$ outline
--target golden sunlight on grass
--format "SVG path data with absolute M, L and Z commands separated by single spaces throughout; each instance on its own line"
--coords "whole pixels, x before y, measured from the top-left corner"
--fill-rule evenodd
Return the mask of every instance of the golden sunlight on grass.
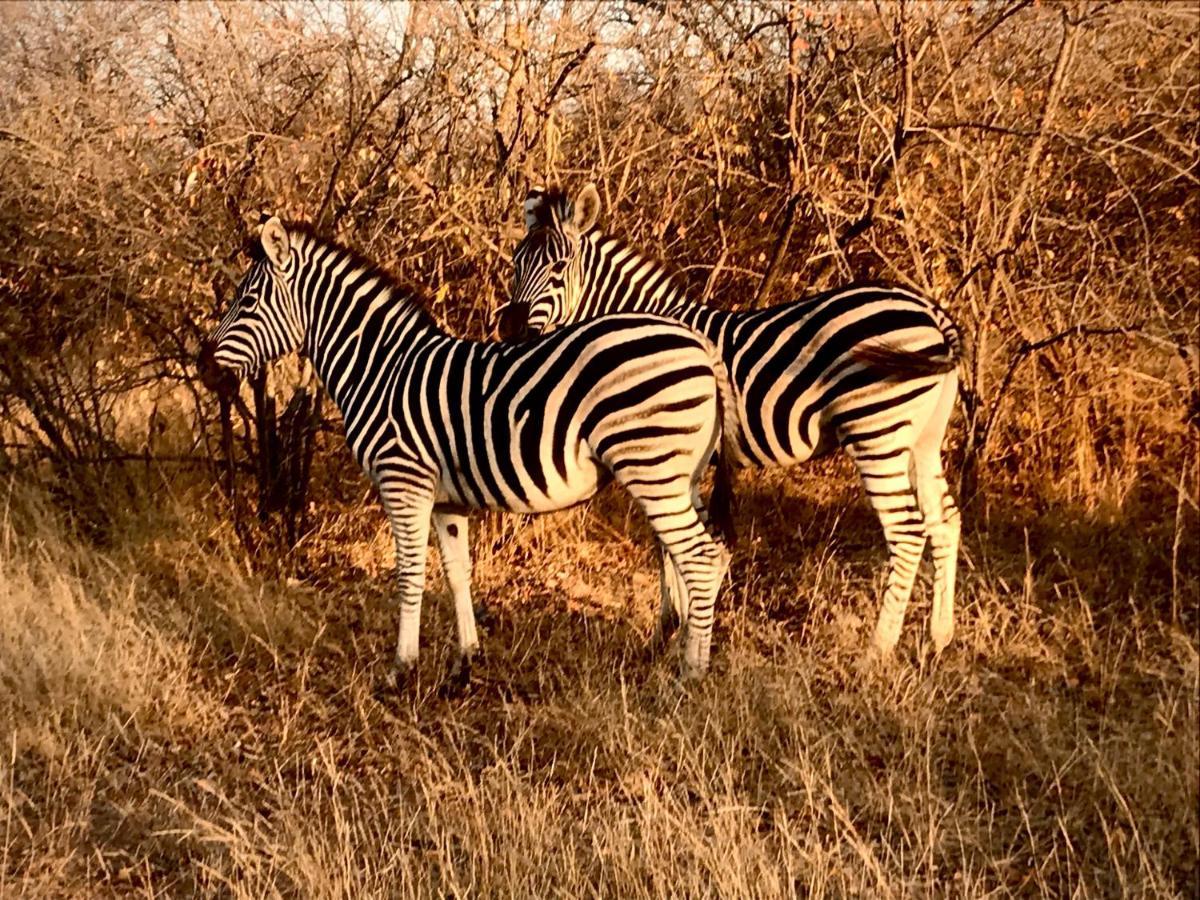
M 915 603 L 898 660 L 864 677 L 856 666 L 874 613 L 878 560 L 869 512 L 849 494 L 819 488 L 820 480 L 776 479 L 747 491 L 755 529 L 739 553 L 720 628 L 715 670 L 701 685 L 681 687 L 674 663 L 646 653 L 655 581 L 641 526 L 621 539 L 627 506 L 607 493 L 595 508 L 538 520 L 485 519 L 478 530 L 477 593 L 495 609 L 473 686 L 457 699 L 438 693 L 453 637 L 449 605 L 435 576 L 427 609 L 420 683 L 398 699 L 377 694 L 378 675 L 393 638 L 388 578 L 328 568 L 290 586 L 247 574 L 223 532 L 184 510 L 134 513 L 103 550 L 77 539 L 34 498 L 10 497 L 0 547 L 0 706 L 4 739 L 2 895 L 52 896 L 105 894 L 342 897 L 379 896 L 827 896 L 1184 895 L 1197 876 L 1198 663 L 1195 637 L 1159 618 L 1163 559 L 1145 559 L 1115 583 L 1098 580 L 1082 536 L 1042 544 L 1046 521 L 997 522 L 968 540 L 959 635 L 941 660 L 928 657 L 923 605 Z M 1138 533 L 1120 521 L 1092 534 L 1112 550 Z

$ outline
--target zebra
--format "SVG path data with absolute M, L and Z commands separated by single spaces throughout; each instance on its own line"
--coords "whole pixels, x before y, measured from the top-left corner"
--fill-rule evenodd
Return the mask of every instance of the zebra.
M 201 369 L 212 382 L 235 380 L 292 350 L 302 348 L 343 417 L 346 440 L 355 458 L 376 485 L 394 540 L 399 582 L 399 624 L 395 659 L 387 680 L 396 687 L 417 663 L 427 543 L 432 520 L 455 605 L 459 646 L 451 677 L 465 682 L 479 642 L 470 593 L 471 568 L 466 511 L 477 507 L 538 514 L 585 501 L 610 479 L 620 483 L 646 515 L 670 564 L 662 579 L 663 621 L 671 614 L 683 623 L 683 674 L 702 675 L 709 661 L 714 602 L 728 566 L 728 551 L 708 530 L 697 484 L 715 454 L 719 462 L 727 376 L 715 347 L 707 339 L 673 320 L 640 313 L 584 323 L 523 345 L 506 345 L 454 339 L 439 328 L 414 293 L 367 259 L 305 225 L 268 218 L 232 304 L 201 353 Z M 712 519 L 731 536 L 727 506 L 714 488 Z
M 935 573 L 930 635 L 938 654 L 952 640 L 955 584 L 961 517 L 946 482 L 940 453 L 957 394 L 961 340 L 957 326 L 945 311 L 928 299 L 898 285 L 864 284 L 834 289 L 766 309 L 730 312 L 691 301 L 664 266 L 596 227 L 600 201 L 594 184 L 587 184 L 575 202 L 561 189 L 531 189 L 524 203 L 526 234 L 514 251 L 513 299 L 498 312 L 502 337 L 537 335 L 607 314 L 641 311 L 671 316 L 705 334 L 720 347 L 735 392 L 737 466 L 795 465 L 840 447 L 851 457 L 882 526 L 890 555 L 882 606 L 865 660 L 889 657 L 895 649 L 926 541 L 931 544 Z

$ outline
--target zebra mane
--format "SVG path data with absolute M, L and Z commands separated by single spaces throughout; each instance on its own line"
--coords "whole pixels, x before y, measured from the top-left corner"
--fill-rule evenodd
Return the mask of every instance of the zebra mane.
M 565 189 L 558 185 L 550 185 L 549 187 L 532 189 L 526 201 L 527 211 L 532 213 L 537 228 L 544 228 L 562 224 L 568 218 L 567 213 L 571 201 Z M 530 198 L 536 197 L 538 202 L 530 207 Z
M 317 229 L 311 223 L 286 219 L 283 223 L 289 235 L 299 235 L 307 240 L 332 249 L 342 257 L 348 258 L 353 268 L 369 272 L 388 288 L 396 299 L 407 302 L 420 316 L 424 324 L 440 329 L 431 312 L 432 298 L 425 287 L 396 275 L 381 264 L 369 258 L 356 249 L 349 247 L 337 239 Z
M 643 251 L 624 238 L 607 232 L 601 231 L 602 240 L 611 248 L 610 253 L 624 250 L 640 259 L 648 261 L 660 268 L 665 273 L 672 290 L 690 300 L 690 282 L 674 263 L 647 251 Z

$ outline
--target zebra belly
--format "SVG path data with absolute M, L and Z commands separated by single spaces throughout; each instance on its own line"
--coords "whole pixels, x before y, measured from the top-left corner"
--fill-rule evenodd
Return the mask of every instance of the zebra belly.
M 567 479 L 550 486 L 545 495 L 539 492 L 528 498 L 525 508 L 515 509 L 520 512 L 543 513 L 569 508 L 590 499 L 609 478 L 607 471 L 592 459 L 587 459 L 568 469 Z
M 607 470 L 587 453 L 569 461 L 565 479 L 555 470 L 538 476 L 528 471 L 517 472 L 515 484 L 512 473 L 493 472 L 491 479 L 481 478 L 476 471 L 466 471 L 458 465 L 443 470 L 437 492 L 437 503 L 463 507 L 484 508 L 521 513 L 546 513 L 574 506 L 592 497 L 611 477 Z
M 800 421 L 808 404 L 802 402 L 784 403 L 777 398 L 769 398 L 767 403 L 750 408 L 743 402 L 740 387 L 734 386 L 740 396 L 737 408 L 743 459 L 739 461 L 745 466 L 761 468 L 799 464 L 833 451 L 837 447 L 836 436 L 818 427 L 812 429 L 811 435 L 800 434 Z M 748 430 L 747 425 L 753 417 L 758 423 L 757 430 Z

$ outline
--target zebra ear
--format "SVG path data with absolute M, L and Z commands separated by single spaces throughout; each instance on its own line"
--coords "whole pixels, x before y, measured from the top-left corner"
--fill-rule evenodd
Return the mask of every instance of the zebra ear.
M 573 205 L 573 223 L 580 232 L 586 231 L 593 227 L 598 219 L 600 200 L 597 189 L 594 183 L 589 182 L 582 190 Z
M 274 266 L 281 269 L 285 267 L 289 253 L 289 237 L 286 229 L 278 217 L 273 216 L 263 225 L 260 238 L 264 253 Z
M 525 199 L 523 207 L 526 229 L 531 230 L 539 224 L 543 217 L 543 213 L 547 198 L 547 193 L 545 189 L 539 186 L 530 189 Z

